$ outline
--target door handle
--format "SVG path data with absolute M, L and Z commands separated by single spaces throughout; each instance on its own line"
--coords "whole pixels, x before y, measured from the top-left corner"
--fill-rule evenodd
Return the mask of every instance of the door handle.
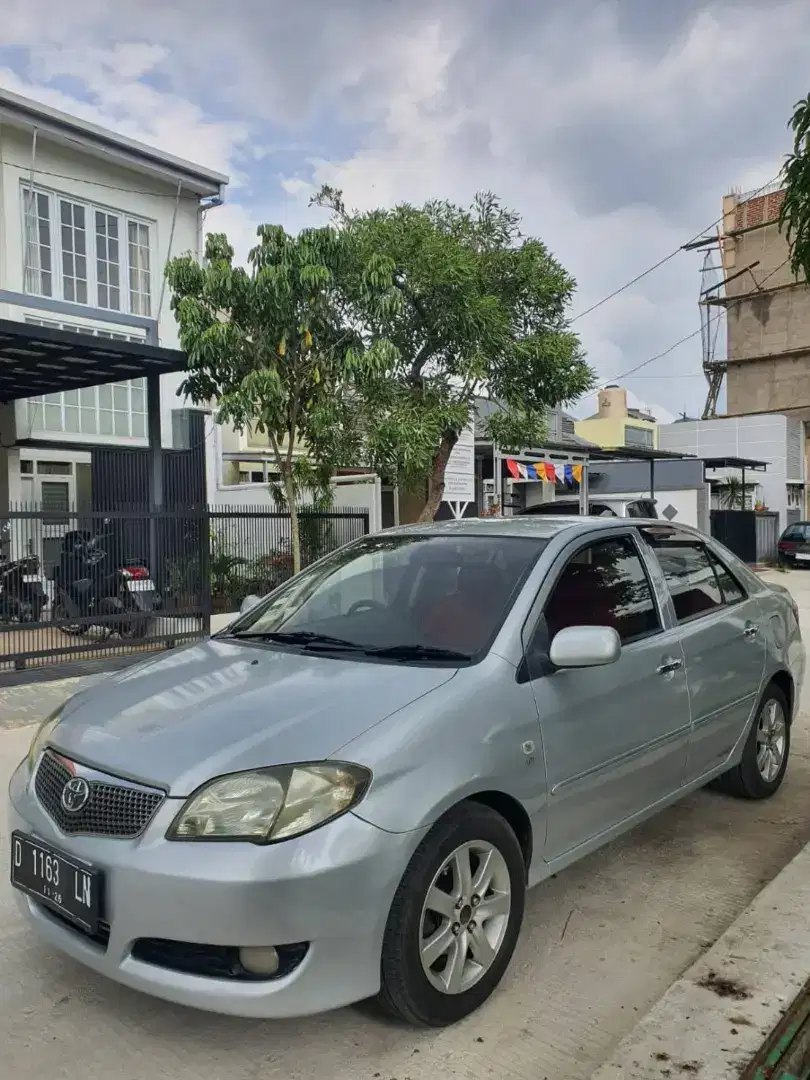
M 751 624 L 746 626 L 743 632 L 743 636 L 749 639 L 755 637 L 759 630 L 759 626 L 755 624 Z
M 656 672 L 661 675 L 665 675 L 673 673 L 683 667 L 683 661 L 680 659 L 675 659 L 666 661 L 659 665 Z

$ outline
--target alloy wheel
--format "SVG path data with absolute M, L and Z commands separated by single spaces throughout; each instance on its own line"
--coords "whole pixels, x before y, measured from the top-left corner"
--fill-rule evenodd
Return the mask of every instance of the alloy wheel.
M 459 846 L 445 859 L 430 885 L 421 913 L 419 950 L 423 971 L 434 988 L 444 994 L 453 995 L 464 993 L 477 983 L 491 967 L 498 955 L 506 936 L 511 908 L 511 880 L 506 860 L 496 847 L 485 841 L 470 841 Z
M 764 703 L 758 719 L 756 754 L 757 766 L 761 777 L 768 784 L 773 783 L 779 773 L 784 761 L 787 742 L 785 714 L 779 702 L 771 698 Z

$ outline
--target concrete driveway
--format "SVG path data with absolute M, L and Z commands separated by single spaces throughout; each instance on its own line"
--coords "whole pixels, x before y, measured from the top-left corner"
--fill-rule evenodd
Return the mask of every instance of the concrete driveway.
M 232 1080 L 328 1077 L 332 1080 L 393 1080 L 505 1078 L 586 1078 L 666 988 L 721 934 L 759 891 L 810 839 L 810 738 L 806 695 L 795 727 L 791 767 L 781 793 L 768 804 L 745 804 L 703 791 L 532 892 L 529 897 L 524 930 L 510 974 L 490 1004 L 454 1030 L 415 1032 L 372 1019 L 357 1007 L 306 1021 L 248 1022 L 202 1014 L 140 996 L 90 973 L 38 943 L 18 919 L 8 885 L 6 821 L 0 819 L 0 1041 L 3 1075 L 49 1080 L 55 1078 L 139 1080 L 150 1074 L 178 1080 Z M 28 747 L 30 726 L 0 731 L 0 783 L 5 787 L 10 770 Z M 774 577 L 794 591 L 803 609 L 803 624 L 810 630 L 810 574 L 795 572 Z

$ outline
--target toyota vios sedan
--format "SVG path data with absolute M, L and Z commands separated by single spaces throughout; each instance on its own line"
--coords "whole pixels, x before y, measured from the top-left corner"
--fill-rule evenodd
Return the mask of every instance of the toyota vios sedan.
M 520 517 L 399 528 L 364 538 L 324 558 L 256 604 L 222 634 L 124 671 L 73 698 L 40 728 L 11 782 L 11 879 L 24 915 L 47 942 L 120 983 L 175 1002 L 241 1016 L 280 1017 L 313 1013 L 375 996 L 388 1010 L 417 1025 L 454 1023 L 487 1000 L 505 973 L 521 930 L 526 890 L 677 799 L 708 782 L 749 800 L 772 797 L 783 780 L 805 661 L 797 610 L 785 589 L 768 585 L 712 540 L 682 527 L 617 519 Z

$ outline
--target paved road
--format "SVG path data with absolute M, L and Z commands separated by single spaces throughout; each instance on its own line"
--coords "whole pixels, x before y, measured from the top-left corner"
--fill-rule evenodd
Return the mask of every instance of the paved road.
M 525 928 L 510 975 L 489 1005 L 455 1030 L 419 1033 L 372 1020 L 360 1009 L 351 1009 L 305 1021 L 249 1022 L 211 1016 L 154 1001 L 99 978 L 38 943 L 18 919 L 7 884 L 5 824 L 0 817 L 0 1041 L 3 1075 L 24 1075 L 27 1080 L 140 1080 L 149 1073 L 175 1080 L 241 1080 L 326 1076 L 333 1080 L 444 1080 L 493 1078 L 583 1080 L 665 989 L 724 931 L 760 889 L 810 840 L 810 737 L 806 697 L 796 726 L 791 770 L 779 796 L 768 804 L 744 804 L 703 791 L 534 891 L 529 898 Z M 31 730 L 19 727 L 0 732 L 0 784 L 25 751 Z M 796 591 L 810 627 L 810 575 L 791 574 L 779 578 Z

